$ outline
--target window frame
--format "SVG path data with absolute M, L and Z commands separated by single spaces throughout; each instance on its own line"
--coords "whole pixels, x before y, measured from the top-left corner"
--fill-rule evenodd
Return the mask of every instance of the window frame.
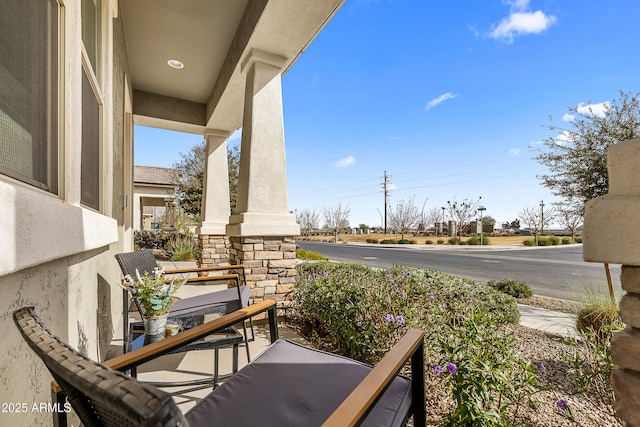
M 80 176 L 78 177 L 80 182 L 80 203 L 83 207 L 100 212 L 103 210 L 104 192 L 104 183 L 103 179 L 104 163 L 104 148 L 103 144 L 104 140 L 104 97 L 101 89 L 102 85 L 99 76 L 103 74 L 100 69 L 103 63 L 103 55 L 104 51 L 101 44 L 103 27 L 102 22 L 104 14 L 103 7 L 103 2 L 99 1 L 100 9 L 96 8 L 97 14 L 97 21 L 95 28 L 97 33 L 95 39 L 97 43 L 96 50 L 96 70 L 94 70 L 94 66 L 84 44 L 84 40 L 81 39 L 82 55 L 81 59 L 82 65 L 82 74 L 80 83 L 82 87 L 82 99 L 85 96 L 83 79 L 86 77 L 98 106 L 98 128 L 96 133 L 98 136 L 97 146 L 98 157 L 96 160 L 98 168 L 90 168 L 97 177 L 97 201 L 94 206 L 83 199 L 83 188 L 84 162 L 82 162 L 82 151 L 85 141 L 84 137 L 81 137 L 80 146 Z M 82 124 L 84 125 L 84 115 L 85 111 L 84 106 L 81 107 L 82 119 Z
M 46 122 L 46 141 L 47 145 L 43 159 L 47 166 L 47 170 L 45 182 L 26 175 L 17 170 L 0 165 L 0 176 L 20 184 L 24 184 L 42 191 L 48 195 L 60 197 L 63 193 L 63 140 L 64 94 L 64 53 L 65 9 L 63 0 L 48 0 L 45 7 L 52 8 L 48 13 L 53 14 L 53 5 L 55 5 L 55 19 L 48 19 L 46 23 L 47 29 L 47 52 L 48 56 L 46 65 L 47 81 L 46 91 L 47 97 L 45 118 Z

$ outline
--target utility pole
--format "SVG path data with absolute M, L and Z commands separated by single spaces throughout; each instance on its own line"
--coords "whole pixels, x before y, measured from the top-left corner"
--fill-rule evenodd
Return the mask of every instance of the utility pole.
M 389 174 L 388 176 L 386 171 L 384 171 L 383 181 L 382 185 L 384 196 L 384 233 L 386 236 L 387 232 L 387 208 L 388 204 L 387 200 L 389 195 L 389 191 L 388 187 L 390 183 L 389 181 L 391 177 Z
M 541 229 L 540 234 L 543 235 L 544 233 L 544 202 L 542 199 L 540 203 L 541 211 Z

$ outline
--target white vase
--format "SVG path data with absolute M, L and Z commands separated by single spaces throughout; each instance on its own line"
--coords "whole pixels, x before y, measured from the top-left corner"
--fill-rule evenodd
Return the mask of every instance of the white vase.
M 164 336 L 165 332 L 165 327 L 167 320 L 167 315 L 162 317 L 148 318 L 144 318 L 143 321 L 145 331 L 145 335 L 152 336 Z

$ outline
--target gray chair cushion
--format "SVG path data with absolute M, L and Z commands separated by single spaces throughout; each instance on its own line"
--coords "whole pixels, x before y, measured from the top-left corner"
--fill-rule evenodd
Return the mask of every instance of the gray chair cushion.
M 183 299 L 176 301 L 170 310 L 169 317 L 193 316 L 218 312 L 223 314 L 230 313 L 248 305 L 250 294 L 250 290 L 249 286 L 240 286 L 240 293 L 242 302 L 238 301 L 238 291 L 235 287 L 218 291 L 212 292 L 197 296 Z
M 191 427 L 218 425 L 238 427 L 273 426 L 286 426 L 305 427 L 320 426 L 372 369 L 370 366 L 342 357 L 309 348 L 284 340 L 278 340 L 253 361 L 196 405 L 185 416 Z M 362 426 L 402 426 L 411 407 L 411 380 L 398 376 L 385 392 L 364 421 Z

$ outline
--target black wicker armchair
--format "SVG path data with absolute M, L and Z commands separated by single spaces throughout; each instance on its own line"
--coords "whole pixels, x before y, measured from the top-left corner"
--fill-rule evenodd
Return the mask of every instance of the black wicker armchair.
M 227 314 L 249 305 L 250 289 L 246 284 L 244 265 L 228 265 L 222 266 L 201 268 L 164 270 L 166 275 L 196 273 L 203 274 L 215 271 L 216 275 L 189 277 L 186 283 L 195 284 L 217 283 L 221 282 L 233 284 L 231 288 L 208 293 L 194 297 L 187 298 L 176 301 L 169 311 L 169 318 L 178 319 L 184 319 L 214 313 Z M 122 253 L 114 255 L 124 276 L 129 275 L 135 277 L 137 271 L 141 276 L 146 273 L 153 274 L 153 270 L 158 267 L 152 250 L 147 249 L 134 252 Z M 126 345 L 128 330 L 128 309 L 130 302 L 128 292 L 123 291 L 123 328 L 124 344 Z M 247 358 L 250 358 L 248 343 L 249 339 L 243 322 L 243 328 Z M 252 321 L 250 321 L 251 332 L 253 340 L 254 332 Z M 139 305 L 134 301 L 139 311 Z M 220 274 L 226 272 L 231 274 Z

